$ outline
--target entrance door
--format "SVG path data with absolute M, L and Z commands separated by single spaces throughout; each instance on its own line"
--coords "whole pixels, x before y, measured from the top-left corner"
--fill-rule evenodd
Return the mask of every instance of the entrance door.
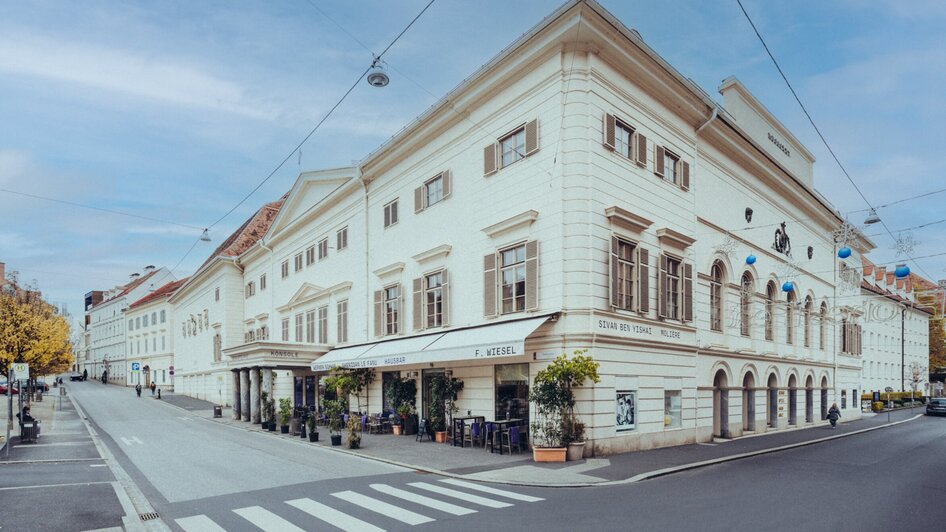
M 718 370 L 714 378 L 713 401 L 713 421 L 714 427 L 713 434 L 718 437 L 729 438 L 730 434 L 728 428 L 728 380 L 724 370 Z
M 421 415 L 422 419 L 429 419 L 430 413 L 430 401 L 432 396 L 431 389 L 432 381 L 434 376 L 444 374 L 444 368 L 438 368 L 436 369 L 426 369 L 422 371 L 422 395 L 421 402 L 422 406 Z
M 771 428 L 777 428 L 778 417 L 777 402 L 778 399 L 777 394 L 778 393 L 777 386 L 777 379 L 775 375 L 771 374 L 768 380 L 768 426 Z
M 316 404 L 316 385 L 315 376 L 311 375 L 304 377 L 304 386 L 305 404 L 310 407 L 314 407 Z
M 755 384 L 753 374 L 747 373 L 744 379 L 743 386 L 743 431 L 755 431 L 755 421 L 756 409 L 754 392 Z
M 528 400 L 529 384 L 529 363 L 509 364 L 495 366 L 495 420 L 516 419 L 523 419 L 528 421 L 529 415 L 529 404 Z

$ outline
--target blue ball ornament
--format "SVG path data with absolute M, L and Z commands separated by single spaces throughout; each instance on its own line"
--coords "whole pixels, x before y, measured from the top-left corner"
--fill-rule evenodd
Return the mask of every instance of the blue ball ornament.
M 910 273 L 910 268 L 904 264 L 898 264 L 895 270 L 895 276 L 900 279 L 907 277 Z
M 782 290 L 785 292 L 790 292 L 794 290 L 794 283 L 791 281 L 785 281 L 782 286 Z
M 749 254 L 746 258 L 746 264 L 751 265 L 755 263 L 757 259 L 755 255 Z
M 852 252 L 850 248 L 845 246 L 846 247 L 843 247 L 838 250 L 838 254 L 839 258 L 844 259 L 845 259 L 851 256 Z

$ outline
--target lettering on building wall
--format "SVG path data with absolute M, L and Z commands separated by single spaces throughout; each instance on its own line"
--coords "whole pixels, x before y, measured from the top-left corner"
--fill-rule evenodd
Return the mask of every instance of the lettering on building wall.
M 509 344 L 511 345 L 494 346 L 483 348 L 474 349 L 474 357 L 479 358 L 501 356 L 509 356 L 517 354 L 515 345 Z
M 789 149 L 770 132 L 768 134 L 768 139 L 787 156 L 791 158 L 791 154 Z
M 600 330 L 614 333 L 618 333 L 622 336 L 650 338 L 668 340 L 684 340 L 681 331 L 659 327 L 647 326 L 637 324 L 629 322 L 606 319 L 598 319 L 595 326 Z
M 293 351 L 270 351 L 270 356 L 277 358 L 298 358 L 298 353 Z

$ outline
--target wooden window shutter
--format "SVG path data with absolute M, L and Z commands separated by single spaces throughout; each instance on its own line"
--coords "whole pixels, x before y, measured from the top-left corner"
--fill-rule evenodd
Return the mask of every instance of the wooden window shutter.
M 403 317 L 405 313 L 405 299 L 402 286 L 398 284 L 398 290 L 397 311 L 395 314 L 395 329 L 399 335 L 404 333 L 404 319 Z
M 442 192 L 443 200 L 450 196 L 452 188 L 452 175 L 450 170 L 447 170 L 442 173 Z
M 662 178 L 665 175 L 664 168 L 665 151 L 664 147 L 660 146 L 655 146 L 655 169 L 654 173 Z
M 680 162 L 681 174 L 681 188 L 686 191 L 690 189 L 690 166 L 688 162 L 682 161 Z
M 379 290 L 374 292 L 374 312 L 375 316 L 374 329 L 374 333 L 376 337 L 380 337 L 384 335 L 384 314 L 383 291 Z
M 637 281 L 638 295 L 637 299 L 639 312 L 645 314 L 649 313 L 649 253 L 647 249 L 638 247 Z
M 418 331 L 423 330 L 425 323 L 424 317 L 423 278 L 415 278 L 413 281 L 413 310 L 412 314 L 413 322 L 413 330 Z
M 617 236 L 612 235 L 611 241 L 610 264 L 610 307 L 620 307 L 619 294 L 620 287 L 619 284 L 619 262 L 618 258 L 619 248 L 619 240 Z
M 495 253 L 484 256 L 484 316 L 488 318 L 497 316 L 497 304 L 496 300 L 497 282 L 497 265 L 496 254 Z
M 495 142 L 488 145 L 484 148 L 484 176 L 489 176 L 497 172 L 497 145 Z
M 421 212 L 424 208 L 424 190 L 425 186 L 421 186 L 414 189 L 414 199 L 415 213 Z
M 538 241 L 530 241 L 526 243 L 526 260 L 525 264 L 526 272 L 525 301 L 525 311 L 534 310 L 538 309 L 538 287 L 539 283 L 538 260 Z
M 684 272 L 683 291 L 682 301 L 684 305 L 683 314 L 683 321 L 689 322 L 693 322 L 693 286 L 692 265 L 688 263 L 683 265 Z
M 647 141 L 646 137 L 642 134 L 636 132 L 637 142 L 637 164 L 642 167 L 646 167 L 647 163 Z
M 529 156 L 539 150 L 538 133 L 538 125 L 537 120 L 534 119 L 525 125 L 525 156 Z
M 449 290 L 448 273 L 445 268 L 442 272 L 442 286 L 441 290 L 442 298 L 442 326 L 447 326 L 449 323 Z
M 668 309 L 667 292 L 666 290 L 668 281 L 667 276 L 667 256 L 662 254 L 661 253 L 658 276 L 658 316 L 662 318 L 666 318 Z
M 604 122 L 603 143 L 606 148 L 612 151 L 615 150 L 615 116 L 610 114 L 604 114 Z

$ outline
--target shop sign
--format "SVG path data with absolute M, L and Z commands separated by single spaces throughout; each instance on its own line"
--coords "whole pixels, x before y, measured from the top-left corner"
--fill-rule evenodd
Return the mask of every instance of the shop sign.
M 270 351 L 270 356 L 276 358 L 298 358 L 298 352 L 290 351 L 277 351 L 273 350 L 275 351 Z
M 675 329 L 668 328 L 652 325 L 643 325 L 623 320 L 619 320 L 608 318 L 597 318 L 595 321 L 595 327 L 598 333 L 631 338 L 646 339 L 657 341 L 680 343 L 692 342 L 689 333 L 685 333 Z

